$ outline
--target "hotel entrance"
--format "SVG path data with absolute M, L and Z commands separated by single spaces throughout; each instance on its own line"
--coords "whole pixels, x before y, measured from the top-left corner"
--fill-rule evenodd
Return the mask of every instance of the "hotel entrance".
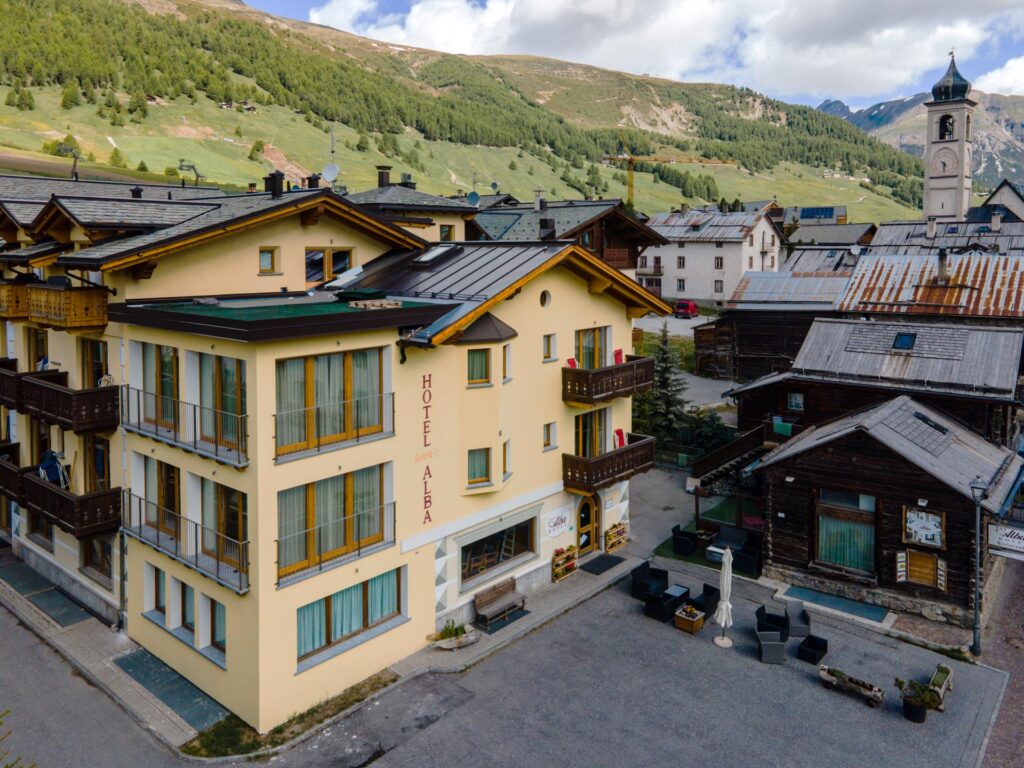
M 577 545 L 580 557 L 599 549 L 600 523 L 600 500 L 596 494 L 582 498 L 577 509 Z

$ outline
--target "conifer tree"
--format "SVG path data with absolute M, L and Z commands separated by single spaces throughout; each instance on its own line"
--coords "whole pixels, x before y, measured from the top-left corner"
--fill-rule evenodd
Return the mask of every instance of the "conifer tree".
M 109 164 L 114 167 L 121 168 L 127 168 L 127 163 L 125 157 L 119 148 L 115 147 L 111 153 L 109 159 Z
M 64 88 L 62 92 L 61 103 L 61 108 L 67 110 L 72 108 L 81 104 L 81 97 L 77 85 L 73 82 L 69 82 Z
M 655 363 L 654 385 L 652 390 L 634 397 L 633 414 L 634 429 L 640 433 L 655 437 L 659 443 L 679 443 L 680 432 L 687 422 L 685 393 L 687 384 L 680 374 L 680 358 L 670 345 L 667 322 L 664 322 L 659 333 L 658 344 L 653 355 Z

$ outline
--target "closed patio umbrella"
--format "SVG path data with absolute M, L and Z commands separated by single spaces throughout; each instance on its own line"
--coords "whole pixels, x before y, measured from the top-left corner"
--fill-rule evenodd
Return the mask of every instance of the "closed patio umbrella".
M 732 566 L 733 557 L 731 548 L 726 548 L 722 560 L 720 587 L 720 600 L 713 619 L 716 623 L 722 627 L 722 632 L 720 636 L 714 638 L 714 643 L 718 646 L 724 648 L 730 648 L 733 644 L 732 640 L 726 636 L 726 630 L 733 625 L 731 600 Z

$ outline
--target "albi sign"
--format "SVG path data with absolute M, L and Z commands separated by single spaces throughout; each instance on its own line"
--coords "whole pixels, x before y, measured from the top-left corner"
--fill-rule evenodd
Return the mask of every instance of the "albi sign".
M 990 553 L 1024 561 L 1024 528 L 1010 525 L 996 524 L 988 524 L 988 548 Z

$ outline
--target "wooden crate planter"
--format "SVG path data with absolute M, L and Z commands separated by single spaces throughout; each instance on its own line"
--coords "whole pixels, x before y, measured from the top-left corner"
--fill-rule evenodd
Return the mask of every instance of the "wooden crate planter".
M 850 676 L 836 668 L 820 665 L 818 669 L 818 675 L 824 686 L 831 690 L 837 690 L 849 693 L 861 698 L 870 706 L 874 708 L 881 704 L 884 698 L 884 693 L 882 689 L 875 685 Z
M 620 522 L 609 527 L 605 532 L 605 552 L 608 553 L 614 552 L 624 546 L 628 540 L 628 527 L 626 523 Z
M 552 582 L 556 583 L 576 572 L 577 568 L 578 551 L 575 546 L 571 546 L 563 550 L 560 548 L 555 550 L 551 560 Z
M 1 282 L 0 287 L 0 319 L 8 320 L 27 319 L 29 315 L 28 283 Z
M 688 606 L 684 606 L 675 612 L 674 617 L 674 626 L 691 634 L 695 634 L 701 630 L 704 626 L 706 615 L 704 612 L 694 609 L 687 611 Z
M 937 707 L 938 711 L 944 711 L 945 707 L 944 701 L 947 693 L 953 690 L 952 682 L 953 670 L 944 664 L 938 664 L 928 684 L 928 688 L 935 692 L 938 695 L 939 703 Z
M 33 321 L 50 327 L 67 330 L 101 328 L 107 324 L 107 293 L 105 289 L 88 287 L 74 288 L 45 284 L 29 286 L 28 292 L 29 306 L 29 318 Z

